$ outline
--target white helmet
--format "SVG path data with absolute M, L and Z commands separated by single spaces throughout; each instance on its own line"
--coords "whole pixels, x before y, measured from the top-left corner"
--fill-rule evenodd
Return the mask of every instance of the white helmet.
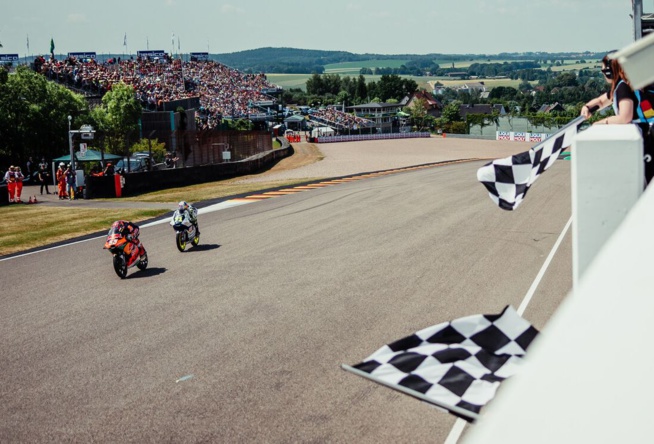
M 188 204 L 186 201 L 180 201 L 178 205 L 178 208 L 180 212 L 182 212 L 188 210 L 189 205 Z

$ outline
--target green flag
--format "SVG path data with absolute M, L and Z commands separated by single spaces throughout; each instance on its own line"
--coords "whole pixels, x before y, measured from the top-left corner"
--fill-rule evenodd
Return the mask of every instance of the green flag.
M 54 42 L 53 38 L 51 38 L 50 47 L 50 53 L 53 54 L 54 54 L 55 45 Z

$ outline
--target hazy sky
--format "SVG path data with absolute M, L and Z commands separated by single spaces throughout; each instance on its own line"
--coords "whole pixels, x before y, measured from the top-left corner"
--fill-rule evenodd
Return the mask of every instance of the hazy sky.
M 181 52 L 199 52 L 224 53 L 266 47 L 289 47 L 306 49 L 341 50 L 357 53 L 399 54 L 456 53 L 495 54 L 502 52 L 544 51 L 553 52 L 602 51 L 621 48 L 633 40 L 633 25 L 630 0 L 415 0 L 397 1 L 375 0 L 228 0 L 115 0 L 111 1 L 81 0 L 50 1 L 40 0 L 2 0 L 0 8 L 0 53 L 49 54 L 50 38 L 54 38 L 56 54 L 80 51 L 94 51 L 98 53 L 134 53 L 138 50 L 172 50 L 172 35 L 175 35 L 175 53 L 179 42 Z M 123 44 L 126 35 L 127 49 Z

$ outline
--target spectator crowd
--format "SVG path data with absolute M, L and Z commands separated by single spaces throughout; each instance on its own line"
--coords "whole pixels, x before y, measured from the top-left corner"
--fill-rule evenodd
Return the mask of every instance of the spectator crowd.
M 354 114 L 345 113 L 335 108 L 328 108 L 330 107 L 317 110 L 310 114 L 310 119 L 332 127 L 338 130 L 356 130 L 373 127 L 374 123 L 370 120 L 359 117 Z
M 110 59 L 101 63 L 92 58 L 79 60 L 73 57 L 68 57 L 63 60 L 37 58 L 34 63 L 34 69 L 48 78 L 71 86 L 83 92 L 102 95 L 111 90 L 112 86 L 120 82 L 133 86 L 137 98 L 146 110 L 162 110 L 162 103 L 199 96 L 200 108 L 196 116 L 198 128 L 211 128 L 217 126 L 225 115 L 234 118 L 247 118 L 248 114 L 260 112 L 253 107 L 256 102 L 272 100 L 262 91 L 279 89 L 269 82 L 264 74 L 246 74 L 214 61 L 193 61 L 187 62 L 167 56 L 163 58 Z

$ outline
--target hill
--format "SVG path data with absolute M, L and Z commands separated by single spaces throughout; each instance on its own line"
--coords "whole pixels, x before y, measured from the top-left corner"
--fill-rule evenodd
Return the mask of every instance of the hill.
M 487 54 L 399 54 L 395 55 L 379 54 L 357 54 L 344 51 L 334 51 L 288 48 L 277 48 L 268 47 L 231 53 L 211 54 L 210 58 L 231 67 L 247 72 L 255 72 L 299 74 L 324 73 L 328 65 L 332 66 L 344 64 L 356 74 L 356 67 L 398 68 L 399 64 L 414 69 L 423 69 L 435 66 L 448 67 L 454 65 L 460 66 L 464 62 L 478 62 L 482 61 L 499 63 L 515 61 L 561 61 L 577 59 L 600 59 L 605 53 L 588 52 L 576 53 L 547 53 L 539 52 Z

